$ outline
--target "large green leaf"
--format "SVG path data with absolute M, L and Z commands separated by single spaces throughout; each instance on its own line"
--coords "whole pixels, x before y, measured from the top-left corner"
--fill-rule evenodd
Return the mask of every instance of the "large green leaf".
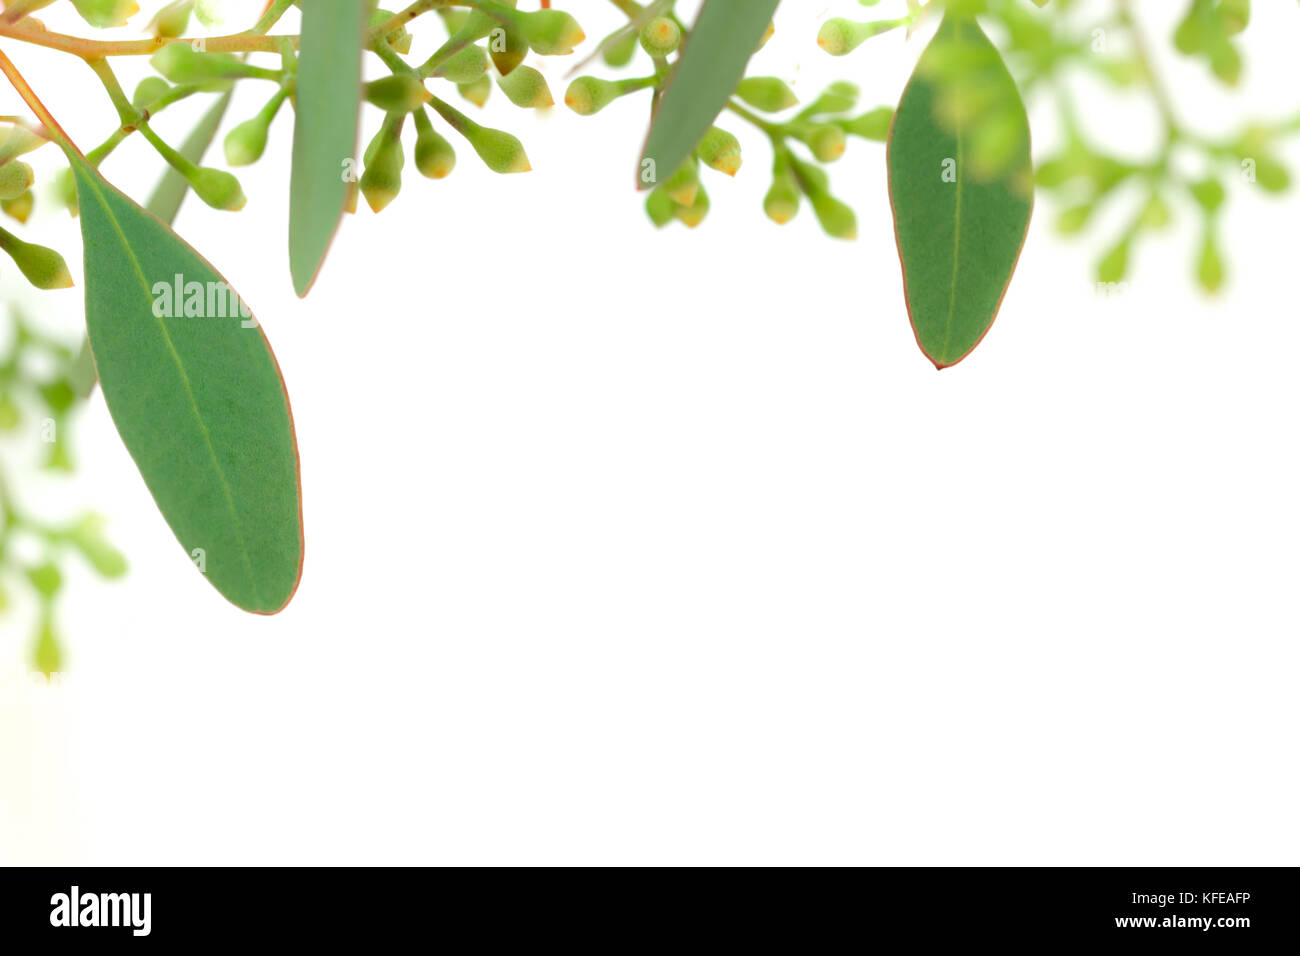
M 290 190 L 290 267 L 296 294 L 305 296 L 316 278 L 343 213 L 351 185 L 344 177 L 345 163 L 354 158 L 357 143 L 361 92 L 361 66 L 364 35 L 371 5 L 364 0 L 303 0 L 295 100 L 296 109 Z
M 901 98 L 889 137 L 888 156 L 889 185 L 908 310 L 919 347 L 941 369 L 958 363 L 977 346 L 994 321 L 1015 268 L 1031 217 L 1033 193 L 1028 120 L 1016 85 L 998 53 L 974 19 L 950 11 L 921 58 Z
M 277 363 L 262 332 L 215 269 L 164 224 L 105 181 L 70 145 L 67 149 L 76 180 L 85 252 L 86 321 L 91 347 L 108 408 L 159 507 L 181 544 L 221 594 L 244 610 L 271 614 L 286 606 L 298 585 L 303 553 L 298 456 L 290 408 Z M 179 282 L 185 295 L 174 294 Z
M 658 106 L 643 153 L 638 179 L 640 188 L 648 188 L 672 175 L 698 144 L 718 116 L 743 77 L 749 60 L 760 44 L 780 0 L 705 0 L 680 56 L 679 62 Z

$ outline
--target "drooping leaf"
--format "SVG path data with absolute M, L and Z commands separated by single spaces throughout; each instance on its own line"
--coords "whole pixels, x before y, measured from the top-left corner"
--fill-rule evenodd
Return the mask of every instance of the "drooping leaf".
M 706 0 L 688 36 L 673 75 L 658 106 L 643 153 L 638 178 L 639 188 L 649 188 L 670 178 L 711 127 L 742 79 L 749 60 L 760 45 L 780 0 Z
M 290 408 L 277 363 L 262 332 L 217 271 L 164 224 L 105 181 L 70 145 L 67 149 L 76 181 L 85 252 L 86 319 L 91 347 L 109 411 L 159 507 L 183 547 L 220 593 L 243 610 L 273 614 L 289 603 L 299 580 L 303 551 L 298 456 Z
M 362 0 L 305 0 L 303 6 L 295 101 L 296 114 L 292 156 L 289 245 L 291 273 L 297 295 L 306 295 L 317 275 L 342 216 L 352 184 L 346 179 L 347 164 L 353 161 L 357 143 L 361 92 L 361 67 L 364 33 L 369 17 L 370 4 Z
M 941 369 L 958 363 L 976 347 L 994 321 L 1017 262 L 1031 216 L 1033 179 L 1027 115 L 1016 85 L 997 51 L 973 18 L 948 12 L 902 95 L 890 134 L 887 159 L 890 192 L 908 310 L 919 347 Z

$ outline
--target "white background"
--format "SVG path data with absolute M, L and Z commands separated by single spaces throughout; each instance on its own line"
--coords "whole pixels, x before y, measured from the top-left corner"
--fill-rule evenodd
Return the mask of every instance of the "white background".
M 31 863 L 482 863 L 1295 864 L 1300 841 L 1295 812 L 1297 481 L 1296 195 L 1278 201 L 1238 183 L 1226 227 L 1232 282 L 1216 302 L 1196 294 L 1189 275 L 1198 224 L 1185 206 L 1170 234 L 1138 246 L 1132 286 L 1109 299 L 1094 292 L 1091 262 L 1131 211 L 1121 205 L 1086 242 L 1057 241 L 1045 196 L 997 326 L 966 363 L 939 374 L 916 349 L 903 307 L 880 145 L 856 142 L 832 172 L 836 191 L 859 210 L 859 242 L 825 239 L 808 212 L 781 230 L 761 216 L 770 152 L 741 125 L 747 163 L 737 179 L 706 178 L 715 211 L 698 231 L 651 229 L 630 186 L 649 108 L 644 93 L 592 118 L 524 115 L 496 94 L 487 118 L 523 136 L 536 171 L 507 179 L 484 172 L 466 147 L 450 180 L 425 182 L 409 163 L 402 196 L 386 212 L 349 217 L 313 295 L 293 297 L 285 249 L 290 113 L 280 115 L 266 159 L 242 177 L 249 207 L 228 215 L 189 200 L 177 225 L 244 293 L 274 343 L 294 401 L 303 466 L 308 552 L 300 594 L 279 618 L 249 618 L 225 604 L 196 573 L 154 507 L 97 396 L 78 424 L 79 478 L 25 480 L 24 498 L 51 515 L 96 506 L 134 565 L 122 584 L 74 574 L 63 617 L 70 671 L 52 688 L 26 682 L 30 617 L 0 618 L 0 860 Z M 1297 5 L 1266 2 L 1246 35 L 1248 76 L 1234 95 L 1167 51 L 1178 3 L 1141 4 L 1184 117 L 1210 133 L 1296 110 Z M 895 101 L 928 34 L 881 36 L 845 60 L 823 56 L 813 41 L 826 15 L 863 16 L 851 0 L 789 0 L 754 70 L 790 78 L 805 101 L 835 77 L 860 83 L 866 107 Z M 84 149 L 112 128 L 110 107 L 76 59 L 0 41 Z M 1095 136 L 1141 156 L 1157 136 L 1148 102 L 1078 87 Z M 132 141 L 103 168 L 139 198 L 160 169 L 147 144 Z M 36 303 L 75 338 L 80 293 L 27 294 L 5 268 L 4 294 Z M 60 246 L 80 279 L 77 225 L 49 205 L 32 235 Z M 610 4 L 571 3 L 593 39 L 619 22 Z M 1051 103 L 1032 102 L 1037 150 L 1046 156 L 1056 137 Z M 250 116 L 268 90 L 252 87 L 236 101 L 230 123 Z M 195 114 L 179 109 L 157 125 L 177 142 Z M 424 56 L 442 37 L 431 17 L 415 50 Z M 569 63 L 546 68 L 559 99 Z M 235 27 L 261 4 L 231 2 Z

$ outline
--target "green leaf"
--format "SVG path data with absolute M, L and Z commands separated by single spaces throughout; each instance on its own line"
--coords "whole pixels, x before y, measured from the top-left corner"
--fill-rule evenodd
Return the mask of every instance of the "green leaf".
M 361 78 L 362 49 L 370 5 L 362 0 L 307 0 L 303 5 L 299 57 L 297 69 L 296 114 L 292 156 L 289 247 L 291 273 L 296 293 L 304 297 L 314 282 L 328 250 L 354 184 L 345 179 L 346 164 L 355 159 L 362 89 Z
M 297 588 L 303 553 L 298 458 L 291 414 L 280 371 L 264 336 L 215 269 L 165 225 L 112 186 L 69 144 L 66 148 L 76 181 L 85 252 L 86 319 L 90 342 L 108 408 L 159 507 L 185 550 L 224 597 L 245 610 L 271 614 L 285 607 Z M 175 283 L 198 283 L 204 294 L 193 315 L 185 316 L 189 293 L 176 303 Z
M 1027 118 L 1021 97 L 999 54 L 974 19 L 949 12 L 922 57 L 901 98 L 890 136 L 887 160 L 891 198 L 908 310 L 919 347 L 941 369 L 958 363 L 976 347 L 994 321 L 1019 256 L 1031 216 L 1033 179 Z
M 676 67 L 657 109 L 643 153 L 638 179 L 640 188 L 650 188 L 676 171 L 713 124 L 743 77 L 749 60 L 758 47 L 771 21 L 779 0 L 706 0 L 688 36 Z

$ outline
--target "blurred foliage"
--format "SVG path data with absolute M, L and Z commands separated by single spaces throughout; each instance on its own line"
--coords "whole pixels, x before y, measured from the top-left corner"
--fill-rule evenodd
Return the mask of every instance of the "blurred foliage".
M 84 357 L 67 345 L 43 335 L 16 309 L 8 322 L 7 347 L 0 351 L 0 449 L 6 453 L 0 460 L 0 616 L 12 615 L 15 595 L 25 589 L 37 605 L 36 626 L 31 645 L 31 665 L 48 676 L 62 669 L 63 653 L 56 625 L 57 603 L 62 593 L 67 558 L 75 553 L 104 578 L 120 578 L 126 571 L 126 560 L 105 538 L 103 518 L 89 513 L 68 524 L 43 521 L 21 507 L 10 480 L 10 450 L 37 447 L 40 451 L 40 467 L 49 472 L 71 472 L 74 466 L 69 446 L 70 420 L 91 382 Z

